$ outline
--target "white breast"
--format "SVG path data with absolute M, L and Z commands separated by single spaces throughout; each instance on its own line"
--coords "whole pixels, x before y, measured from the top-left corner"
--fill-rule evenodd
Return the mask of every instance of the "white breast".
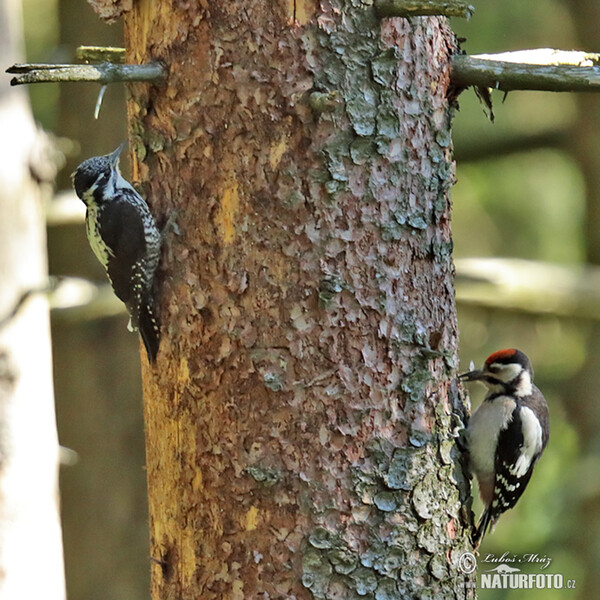
M 100 262 L 106 270 L 109 258 L 110 257 L 115 255 L 108 246 L 103 241 L 98 228 L 98 223 L 97 214 L 98 208 L 96 204 L 92 202 L 90 202 L 87 207 L 86 220 L 86 230 L 88 239 L 91 247 L 94 253 Z
M 491 401 L 484 401 L 470 419 L 467 429 L 467 438 L 472 468 L 478 478 L 488 477 L 495 472 L 495 453 L 498 437 L 501 431 L 506 428 L 512 419 L 512 415 L 517 403 L 509 397 L 500 396 Z

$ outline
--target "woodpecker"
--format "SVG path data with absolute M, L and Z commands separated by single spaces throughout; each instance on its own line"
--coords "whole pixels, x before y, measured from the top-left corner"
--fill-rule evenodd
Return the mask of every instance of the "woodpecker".
M 153 283 L 159 260 L 162 238 L 158 228 L 146 202 L 122 176 L 119 170 L 119 157 L 127 143 L 123 143 L 112 153 L 102 156 L 90 158 L 78 166 L 71 176 L 76 194 L 86 205 L 86 232 L 91 248 L 105 270 L 117 297 L 124 302 L 130 316 L 129 330 L 139 330 L 150 362 L 154 363 L 160 343 L 160 328 L 153 293 Z
M 487 530 L 493 527 L 501 514 L 515 505 L 523 493 L 531 477 L 535 465 L 543 453 L 549 438 L 549 413 L 545 398 L 533 382 L 533 370 L 527 355 L 516 349 L 504 349 L 491 354 L 486 360 L 481 370 L 474 370 L 458 376 L 465 381 L 479 381 L 489 389 L 483 402 L 469 420 L 463 440 L 469 453 L 470 466 L 478 480 L 480 495 L 485 506 L 473 536 L 474 547 L 478 548 Z

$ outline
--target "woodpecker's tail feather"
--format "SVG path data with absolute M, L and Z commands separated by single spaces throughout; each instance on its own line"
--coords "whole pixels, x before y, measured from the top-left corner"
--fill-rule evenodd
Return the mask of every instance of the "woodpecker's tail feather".
M 495 518 L 494 520 L 492 512 L 492 508 L 493 507 L 489 506 L 484 509 L 478 524 L 474 532 L 472 539 L 474 549 L 478 549 L 486 533 L 486 531 L 494 526 Z
M 147 353 L 148 359 L 151 364 L 155 361 L 159 349 L 160 341 L 160 324 L 151 301 L 143 301 L 140 306 L 138 328 Z

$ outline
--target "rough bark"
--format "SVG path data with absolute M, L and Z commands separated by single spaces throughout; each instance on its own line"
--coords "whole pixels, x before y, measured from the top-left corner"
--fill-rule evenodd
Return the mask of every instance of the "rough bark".
M 161 59 L 171 71 L 163 87 L 135 85 L 128 110 L 139 175 L 156 216 L 178 209 L 180 235 L 172 237 L 165 257 L 161 288 L 164 336 L 156 367 L 143 369 L 154 598 L 332 598 L 465 597 L 468 579 L 457 567 L 458 556 L 468 547 L 462 504 L 468 493 L 447 428 L 458 393 L 453 383 L 457 341 L 451 254 L 449 190 L 454 174 L 450 148 L 450 112 L 446 98 L 452 36 L 443 19 L 378 20 L 371 6 L 357 2 L 255 2 L 137 3 L 125 20 L 130 62 Z M 312 113 L 309 98 L 312 92 L 330 95 L 332 112 Z
M 47 283 L 47 272 L 43 215 L 41 203 L 43 196 L 38 179 L 45 179 L 48 174 L 47 166 L 36 153 L 40 150 L 40 138 L 32 118 L 26 93 L 9 88 L 9 78 L 2 73 L 0 77 L 0 130 L 3 134 L 0 149 L 0 317 L 2 323 L 0 330 L 0 598 L 45 598 L 59 600 L 65 598 L 61 536 L 58 509 L 58 446 L 54 412 L 48 307 L 43 295 L 32 295 L 12 318 L 6 319 L 26 291 L 45 287 Z M 8 65 L 20 58 L 22 26 L 19 3 L 0 1 L 0 63 Z

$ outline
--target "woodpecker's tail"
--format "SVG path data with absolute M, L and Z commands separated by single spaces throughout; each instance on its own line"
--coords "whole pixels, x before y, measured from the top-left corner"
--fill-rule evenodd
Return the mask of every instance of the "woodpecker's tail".
M 151 364 L 155 361 L 159 349 L 160 341 L 160 324 L 155 310 L 152 301 L 151 297 L 146 297 L 140 306 L 138 327 L 147 353 L 148 359 Z
M 488 529 L 493 527 L 495 522 L 495 518 L 493 518 L 492 507 L 491 505 L 484 509 L 478 524 L 473 535 L 472 540 L 474 548 L 477 549 L 479 546 L 485 534 Z

